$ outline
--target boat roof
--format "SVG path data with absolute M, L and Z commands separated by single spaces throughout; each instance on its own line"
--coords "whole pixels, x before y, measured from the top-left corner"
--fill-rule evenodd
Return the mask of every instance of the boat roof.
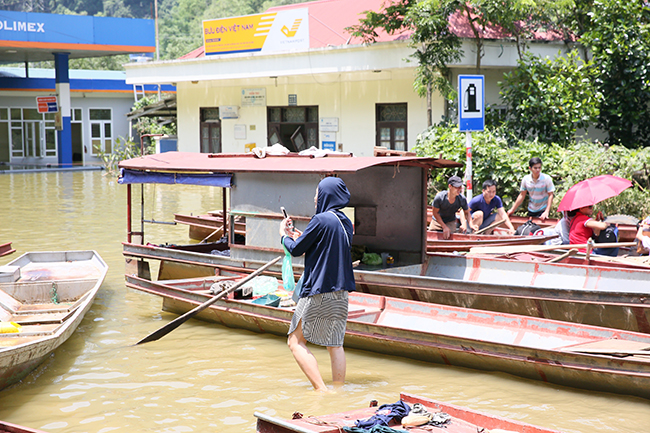
M 216 154 L 185 152 L 166 152 L 126 160 L 119 163 L 119 167 L 127 170 L 161 172 L 206 173 L 271 172 L 300 173 L 332 173 L 355 172 L 374 166 L 416 166 L 429 169 L 439 168 L 462 167 L 460 163 L 445 159 L 408 156 L 395 156 L 357 157 L 347 154 L 330 154 L 324 157 L 301 156 L 296 153 L 279 156 L 268 155 L 263 158 L 257 158 L 254 153 L 238 154 Z

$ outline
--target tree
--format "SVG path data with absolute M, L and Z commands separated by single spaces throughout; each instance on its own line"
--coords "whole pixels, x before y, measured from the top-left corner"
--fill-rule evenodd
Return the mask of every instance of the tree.
M 648 104 L 650 100 L 650 10 L 644 0 L 595 0 L 584 35 L 580 41 L 591 50 L 596 71 L 596 85 L 603 96 L 597 126 L 608 133 L 608 141 L 613 144 L 621 144 L 628 147 L 650 146 L 650 108 Z
M 566 145 L 574 141 L 576 129 L 588 127 L 594 123 L 598 115 L 598 106 L 602 101 L 602 97 L 594 85 L 595 71 L 590 62 L 583 61 L 575 50 L 564 56 L 559 55 L 555 59 L 541 58 L 528 53 L 524 54 L 524 59 L 519 61 L 516 69 L 504 75 L 504 81 L 500 83 L 502 99 L 508 108 L 505 126 L 516 134 L 518 138 L 536 137 L 542 142 Z

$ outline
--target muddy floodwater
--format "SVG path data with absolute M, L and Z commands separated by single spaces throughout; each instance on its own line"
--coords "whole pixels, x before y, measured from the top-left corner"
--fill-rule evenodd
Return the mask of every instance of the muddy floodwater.
M 0 243 L 12 241 L 17 253 L 0 258 L 1 266 L 27 251 L 95 249 L 111 268 L 88 315 L 70 339 L 21 383 L 0 392 L 0 420 L 56 433 L 71 432 L 255 432 L 255 411 L 287 419 L 295 410 L 307 415 L 317 415 L 366 406 L 372 398 L 383 404 L 397 402 L 400 390 L 561 431 L 587 433 L 650 432 L 650 401 L 639 398 L 577 390 L 494 373 L 438 365 L 347 349 L 348 374 L 346 386 L 332 394 L 315 394 L 291 357 L 284 338 L 226 328 L 192 319 L 159 341 L 133 347 L 135 342 L 177 317 L 161 311 L 161 299 L 125 288 L 121 241 L 126 240 L 126 188 L 100 171 L 0 174 Z M 192 186 L 149 185 L 145 187 L 145 219 L 172 222 L 174 213 L 202 213 L 221 208 L 220 188 Z M 189 243 L 187 225 L 146 224 L 145 243 Z M 326 349 L 313 348 L 327 383 L 331 383 Z M 134 200 L 139 218 L 139 186 L 134 186 Z

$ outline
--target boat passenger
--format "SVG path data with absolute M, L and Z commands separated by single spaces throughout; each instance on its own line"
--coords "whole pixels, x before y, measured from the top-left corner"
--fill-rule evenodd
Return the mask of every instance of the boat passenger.
M 317 391 L 327 391 L 326 386 L 319 371 L 317 360 L 307 346 L 306 342 L 327 347 L 330 356 L 333 382 L 336 386 L 344 384 L 346 369 L 346 361 L 343 347 L 348 311 L 348 292 L 356 290 L 351 257 L 351 247 L 353 232 L 352 222 L 339 210 L 349 204 L 350 194 L 344 182 L 339 178 L 327 177 L 319 183 L 314 199 L 316 206 L 316 211 L 304 232 L 292 228 L 291 219 L 287 218 L 282 221 L 280 227 L 281 241 L 292 256 L 300 256 L 305 253 L 303 281 L 300 295 L 288 334 L 288 345 L 298 365 Z
M 462 194 L 462 182 L 459 176 L 451 176 L 448 181 L 448 190 L 442 191 L 436 195 L 433 201 L 432 212 L 433 217 L 429 226 L 429 230 L 443 231 L 443 239 L 449 239 L 452 233 L 458 232 L 458 226 L 456 213 L 460 208 L 465 215 L 465 220 L 461 219 L 461 224 L 463 231 L 469 232 L 469 222 L 471 218 L 466 198 Z
M 603 219 L 602 213 L 598 212 L 596 219 L 592 218 L 593 206 L 589 206 L 581 207 L 577 212 L 571 223 L 570 229 L 569 238 L 571 244 L 586 244 L 595 234 L 597 237 L 601 230 L 606 229 L 608 225 Z M 579 252 L 586 252 L 586 248 L 581 248 Z
M 482 189 L 482 194 L 476 196 L 471 199 L 469 205 L 471 213 L 471 221 L 470 225 L 473 231 L 477 231 L 489 226 L 496 222 L 503 221 L 508 228 L 508 234 L 515 234 L 515 229 L 503 207 L 502 199 L 496 193 L 496 181 L 489 179 L 483 182 Z M 495 228 L 492 228 L 484 233 L 491 234 Z
M 649 216 L 640 222 L 636 237 L 637 243 L 637 253 L 644 255 L 650 255 L 650 216 Z
M 560 219 L 555 227 L 555 232 L 559 235 L 562 244 L 570 244 L 570 239 L 569 239 L 571 223 L 577 212 L 577 210 L 572 210 L 570 211 L 562 211 L 562 218 Z
M 543 221 L 547 219 L 552 206 L 555 188 L 551 176 L 541 173 L 542 165 L 542 160 L 538 157 L 534 157 L 529 160 L 529 166 L 530 174 L 525 175 L 520 186 L 520 193 L 512 207 L 508 212 L 508 216 L 512 216 L 525 199 L 527 193 L 530 195 L 527 209 L 529 217 L 538 217 Z

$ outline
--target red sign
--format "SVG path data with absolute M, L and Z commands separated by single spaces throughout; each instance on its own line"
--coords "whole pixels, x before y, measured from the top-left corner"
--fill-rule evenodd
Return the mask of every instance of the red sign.
M 40 97 L 36 97 L 38 112 L 41 113 L 58 112 L 57 96 L 42 96 Z

